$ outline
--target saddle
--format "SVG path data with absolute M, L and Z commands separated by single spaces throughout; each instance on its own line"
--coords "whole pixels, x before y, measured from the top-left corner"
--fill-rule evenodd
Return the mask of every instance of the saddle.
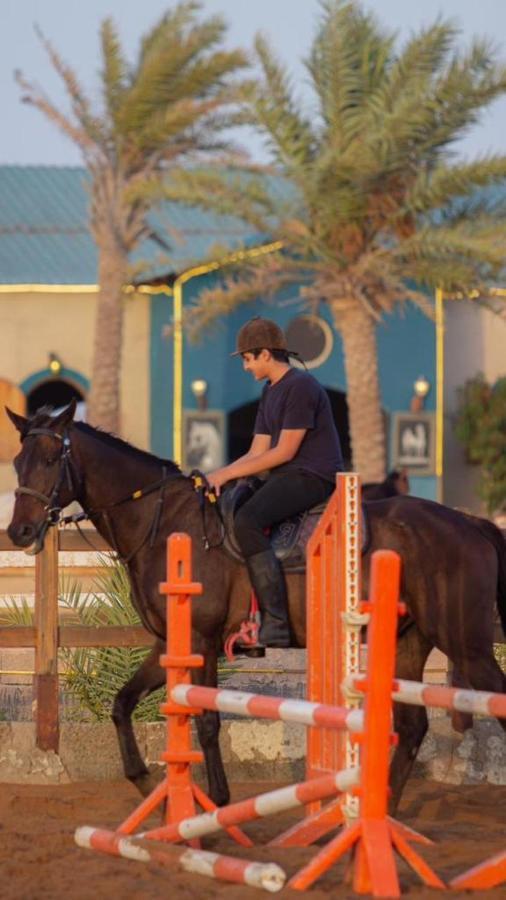
M 271 528 L 269 537 L 273 551 L 287 573 L 304 573 L 306 568 L 306 545 L 327 505 L 327 500 L 308 510 L 282 521 Z M 219 507 L 224 526 L 225 536 L 223 545 L 225 550 L 234 560 L 244 563 L 244 559 L 235 535 L 234 518 L 239 509 L 255 492 L 262 484 L 261 479 L 251 476 L 232 482 L 226 486 L 219 499 Z M 363 532 L 365 544 L 365 519 L 363 518 Z

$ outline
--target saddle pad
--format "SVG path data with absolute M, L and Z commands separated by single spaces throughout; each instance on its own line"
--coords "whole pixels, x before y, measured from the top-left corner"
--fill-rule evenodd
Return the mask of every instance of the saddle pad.
M 306 545 L 326 507 L 326 501 L 308 510 L 276 524 L 270 531 L 270 542 L 276 556 L 282 564 L 285 571 L 291 573 L 304 573 L 306 565 Z M 238 510 L 253 494 L 262 482 L 256 478 L 239 479 L 223 492 L 220 498 L 220 509 L 225 528 L 224 549 L 235 560 L 244 563 L 244 559 L 235 535 L 234 526 L 234 518 Z M 363 537 L 362 552 L 366 550 L 368 530 L 366 517 L 362 506 L 362 533 Z

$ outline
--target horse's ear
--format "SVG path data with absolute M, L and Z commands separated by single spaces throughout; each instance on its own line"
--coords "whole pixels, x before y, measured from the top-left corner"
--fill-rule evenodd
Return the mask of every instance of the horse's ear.
M 5 411 L 20 434 L 22 438 L 25 436 L 28 430 L 28 419 L 14 412 L 9 408 L 5 405 Z
M 73 420 L 76 409 L 77 402 L 75 396 L 66 408 L 57 416 L 51 420 L 51 426 L 55 428 L 65 428 Z

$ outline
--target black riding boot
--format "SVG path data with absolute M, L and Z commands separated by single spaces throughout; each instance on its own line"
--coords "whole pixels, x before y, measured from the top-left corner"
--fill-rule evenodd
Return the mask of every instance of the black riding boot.
M 284 574 L 281 566 L 273 551 L 270 549 L 253 555 L 246 559 L 246 563 L 251 583 L 259 604 L 261 615 L 261 624 L 259 632 L 259 643 L 267 647 L 276 648 L 290 648 L 290 631 L 288 619 L 288 609 L 286 587 Z

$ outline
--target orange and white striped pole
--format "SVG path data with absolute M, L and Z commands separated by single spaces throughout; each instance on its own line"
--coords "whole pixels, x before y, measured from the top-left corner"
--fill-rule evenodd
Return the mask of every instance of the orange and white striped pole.
M 182 707 L 196 707 L 255 718 L 265 718 L 313 726 L 359 732 L 363 729 L 363 712 L 357 709 L 351 710 L 347 708 L 295 699 L 289 699 L 272 696 L 260 695 L 239 691 L 178 684 L 171 690 L 171 698 Z
M 174 846 L 106 830 L 87 826 L 76 828 L 75 840 L 79 847 L 95 850 L 109 855 L 121 857 L 139 862 L 156 863 L 163 866 L 230 882 L 252 886 L 271 892 L 276 892 L 282 889 L 286 879 L 285 873 L 277 864 L 271 863 L 263 864 L 191 848 Z
M 502 718 L 506 718 L 506 694 L 479 691 L 450 687 L 442 685 L 431 685 L 419 682 L 404 680 L 396 680 L 396 689 L 393 693 L 393 699 L 398 702 L 429 707 L 436 707 L 480 715 L 484 715 Z
M 360 773 L 358 769 L 350 769 L 272 791 L 217 809 L 211 812 L 183 820 L 176 824 L 162 826 L 144 833 L 143 837 L 151 839 L 169 841 L 186 841 L 214 833 L 231 826 L 254 820 L 302 806 L 308 803 L 334 796 L 350 789 L 359 783 Z
M 506 882 L 506 850 L 495 855 L 489 859 L 453 879 L 450 883 L 450 888 L 456 890 L 484 890 L 493 888 L 505 882 Z
M 392 742 L 392 692 L 396 686 L 393 679 L 395 666 L 397 619 L 399 609 L 400 557 L 389 549 L 373 553 L 371 568 L 370 601 L 362 606 L 362 612 L 369 612 L 367 673 L 361 685 L 365 694 L 364 707 L 365 716 L 363 733 L 354 736 L 361 749 L 361 784 L 355 791 L 360 801 L 360 818 L 344 829 L 290 880 L 289 886 L 298 890 L 306 889 L 347 851 L 354 850 L 354 888 L 357 893 L 371 893 L 376 897 L 400 897 L 400 892 L 394 856 L 394 847 L 418 873 L 425 883 L 433 887 L 444 888 L 444 884 L 425 862 L 406 842 L 409 837 L 416 839 L 421 837 L 388 818 L 387 807 L 388 791 L 389 756 Z

